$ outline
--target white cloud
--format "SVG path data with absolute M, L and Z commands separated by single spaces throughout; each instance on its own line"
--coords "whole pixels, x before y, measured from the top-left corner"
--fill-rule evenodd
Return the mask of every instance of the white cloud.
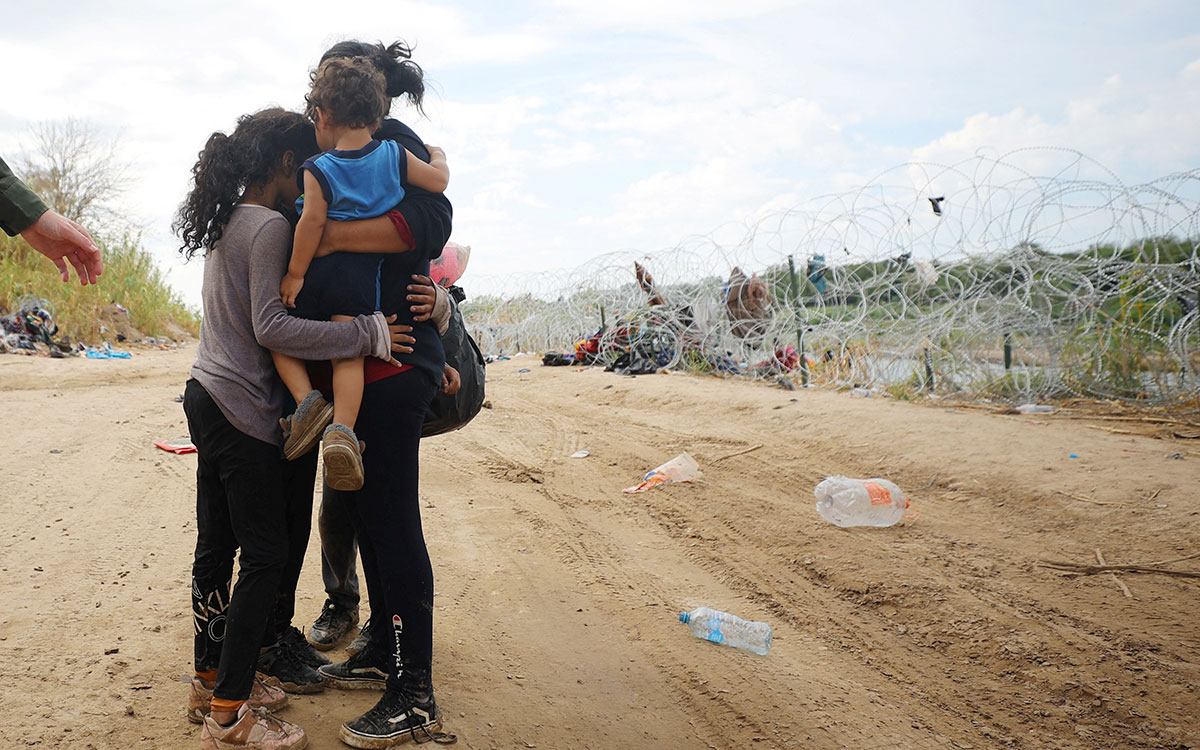
M 1103 83 L 1066 101 L 1059 112 L 1037 113 L 1019 107 L 1000 115 L 980 113 L 967 117 L 962 126 L 914 150 L 913 158 L 922 161 L 952 162 L 984 149 L 997 156 L 1019 148 L 1046 146 L 1078 150 L 1132 180 L 1149 179 L 1168 172 L 1194 165 L 1200 153 L 1194 134 L 1200 131 L 1200 90 L 1190 81 L 1187 67 L 1171 79 L 1128 82 L 1120 76 L 1109 76 Z
M 573 12 L 577 21 L 593 27 L 661 30 L 664 26 L 701 24 L 751 18 L 796 3 L 786 0 L 743 0 L 734 4 L 723 0 L 657 0 L 651 3 L 640 0 L 610 0 L 601 4 L 588 0 L 552 0 L 549 4 L 561 10 Z
M 310 67 L 328 44 L 346 38 L 410 41 L 428 74 L 427 120 L 400 105 L 395 111 L 429 141 L 448 149 L 457 238 L 475 246 L 471 274 L 506 273 L 525 264 L 571 266 L 616 249 L 658 250 L 713 231 L 731 236 L 747 222 L 819 195 L 857 188 L 894 165 L 913 159 L 954 164 L 981 151 L 997 156 L 1025 146 L 1053 145 L 1083 151 L 1131 182 L 1195 166 L 1200 159 L 1200 36 L 1195 35 L 1200 6 L 1178 0 L 1147 7 L 1118 2 L 915 6 L 880 3 L 865 6 L 780 0 L 667 0 L 663 2 L 558 0 L 503 5 L 365 0 L 346 23 L 317 21 L 324 6 L 309 0 L 288 6 L 245 0 L 235 6 L 178 2 L 169 14 L 146 0 L 117 6 L 63 0 L 52 22 L 45 13 L 13 9 L 0 33 L 0 57 L 36 62 L 36 75 L 7 77 L 0 107 L 0 154 L 13 155 L 28 123 L 74 116 L 94 122 L 106 134 L 121 133 L 138 181 L 126 198 L 131 216 L 148 225 L 147 241 L 196 303 L 200 265 L 178 270 L 168 222 L 186 187 L 189 169 L 209 132 L 232 127 L 237 116 L 270 104 L 299 107 Z M 1045 169 L 1062 168 L 1063 159 L 1046 157 Z M 925 179 L 901 170 L 895 179 Z

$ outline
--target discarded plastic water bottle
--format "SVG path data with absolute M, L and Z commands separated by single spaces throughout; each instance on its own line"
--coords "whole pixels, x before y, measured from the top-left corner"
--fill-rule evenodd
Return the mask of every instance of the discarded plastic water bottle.
M 891 526 L 903 518 L 910 504 L 904 493 L 893 483 L 881 478 L 855 479 L 839 476 L 831 476 L 819 483 L 813 492 L 817 498 L 816 510 L 823 518 L 841 527 L 862 526 Z
M 1051 413 L 1055 411 L 1053 405 L 1031 403 L 1027 403 L 1016 406 L 1016 411 L 1022 414 L 1041 413 Z
M 679 616 L 680 621 L 688 625 L 694 635 L 712 642 L 746 649 L 761 655 L 767 654 L 770 649 L 772 641 L 772 629 L 767 623 L 747 621 L 733 615 L 706 607 L 701 607 L 689 612 L 681 612 Z

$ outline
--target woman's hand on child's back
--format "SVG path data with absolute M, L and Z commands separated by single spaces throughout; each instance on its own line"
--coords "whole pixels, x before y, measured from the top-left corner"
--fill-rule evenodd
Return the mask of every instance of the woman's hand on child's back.
M 414 321 L 420 322 L 430 319 L 436 299 L 436 292 L 433 281 L 427 276 L 415 274 L 411 277 L 414 283 L 407 286 L 408 294 L 406 298 L 410 303 L 410 308 Z
M 295 301 L 303 286 L 304 282 L 304 278 L 294 276 L 288 272 L 282 280 L 280 289 L 282 301 L 285 306 L 289 308 L 295 308 Z

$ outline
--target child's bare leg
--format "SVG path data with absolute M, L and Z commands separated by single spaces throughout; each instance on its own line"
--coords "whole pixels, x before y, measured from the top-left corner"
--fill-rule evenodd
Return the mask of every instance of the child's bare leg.
M 297 407 L 295 413 L 279 420 L 285 440 L 283 451 L 286 459 L 293 460 L 305 454 L 316 445 L 331 417 L 332 407 L 326 403 L 319 392 L 313 390 L 305 361 L 272 351 L 272 356 L 276 369 L 296 403 Z
M 313 390 L 305 361 L 273 351 L 271 353 L 275 368 L 297 404 L 303 401 L 308 394 Z
M 364 386 L 364 358 L 332 360 L 332 374 L 334 402 L 333 422 L 342 424 L 353 429 L 361 404 Z

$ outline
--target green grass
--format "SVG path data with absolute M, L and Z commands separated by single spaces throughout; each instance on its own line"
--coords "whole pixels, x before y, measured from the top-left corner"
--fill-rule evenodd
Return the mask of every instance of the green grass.
M 1023 371 L 1019 372 L 1010 372 L 988 379 L 978 391 L 983 395 L 1011 401 L 1020 398 L 1036 397 L 1040 400 L 1066 398 L 1073 395 L 1067 387 L 1038 371 L 1030 372 Z
M 198 335 L 200 314 L 187 306 L 167 282 L 165 276 L 154 263 L 149 253 L 131 240 L 99 242 L 104 258 L 104 271 L 97 285 L 81 286 L 73 273 L 69 283 L 62 283 L 54 265 L 27 245 L 19 236 L 11 238 L 0 234 L 0 311 L 11 312 L 22 297 L 31 296 L 47 300 L 52 307 L 61 334 L 88 344 L 96 344 L 105 338 L 100 331 L 102 317 L 115 301 L 128 310 L 131 324 L 147 336 L 178 338 Z

